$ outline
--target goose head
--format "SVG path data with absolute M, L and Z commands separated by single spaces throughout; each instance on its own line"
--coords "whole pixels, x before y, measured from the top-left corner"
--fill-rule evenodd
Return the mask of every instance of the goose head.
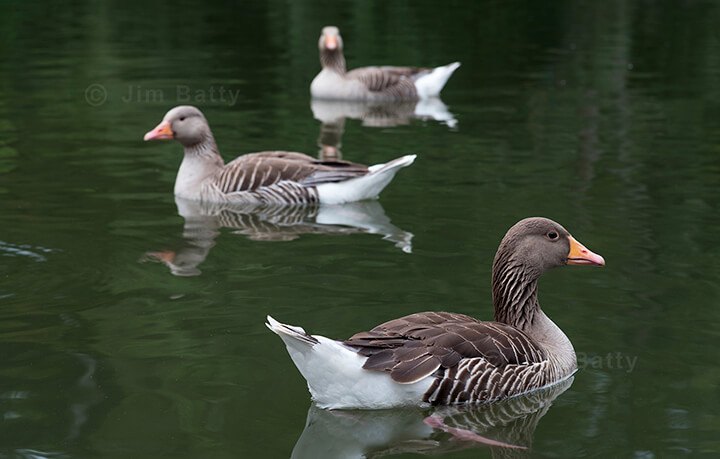
M 176 140 L 184 146 L 188 147 L 200 144 L 206 141 L 212 137 L 208 122 L 200 110 L 193 106 L 177 106 L 167 112 L 160 124 L 150 131 L 145 134 L 144 141 L 157 140 L 172 139 Z
M 590 251 L 578 241 L 564 228 L 559 224 L 549 219 L 540 217 L 525 218 L 508 230 L 499 247 L 494 260 L 494 271 L 499 270 L 505 265 L 519 266 L 529 278 L 537 279 L 542 273 L 551 269 L 567 265 L 585 265 L 604 266 L 605 262 L 603 257 Z
M 524 330 L 533 324 L 533 317 L 539 309 L 537 294 L 537 282 L 539 277 L 548 270 L 567 265 L 581 265 L 604 266 L 605 262 L 602 256 L 595 254 L 570 235 L 568 231 L 559 224 L 546 218 L 535 217 L 522 220 L 510 228 L 501 242 L 493 262 L 492 279 L 492 292 L 496 321 L 506 323 Z
M 336 26 L 327 26 L 322 29 L 321 37 L 318 44 L 320 52 L 332 52 L 336 51 L 342 53 L 343 47 L 343 41 L 340 35 L 339 30 Z

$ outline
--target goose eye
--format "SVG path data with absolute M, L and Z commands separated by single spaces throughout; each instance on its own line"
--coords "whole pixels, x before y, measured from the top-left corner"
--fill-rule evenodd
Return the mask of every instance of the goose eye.
M 554 240 L 558 238 L 558 233 L 555 231 L 550 231 L 547 233 L 547 237 L 552 240 Z
M 184 121 L 185 120 L 185 116 L 183 116 L 179 118 L 179 121 Z

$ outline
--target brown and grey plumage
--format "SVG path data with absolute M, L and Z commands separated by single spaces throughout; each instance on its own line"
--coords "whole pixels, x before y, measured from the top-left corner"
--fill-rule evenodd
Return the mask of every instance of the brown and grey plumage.
M 226 164 L 220 155 L 213 135 L 201 110 L 191 106 L 179 106 L 170 110 L 159 125 L 145 135 L 144 140 L 175 139 L 184 146 L 185 152 L 175 183 L 175 195 L 188 199 L 209 202 L 236 202 L 256 204 L 335 204 L 375 198 L 392 179 L 398 170 L 411 164 L 415 160 L 415 155 L 408 155 L 384 164 L 370 166 L 344 161 L 321 161 L 301 153 L 281 151 L 271 151 L 246 154 Z
M 295 363 L 307 381 L 314 399 L 323 406 L 331 408 L 350 407 L 378 408 L 410 403 L 449 404 L 498 400 L 545 387 L 569 377 L 577 368 L 574 349 L 568 338 L 542 311 L 537 300 L 537 281 L 544 271 L 569 264 L 604 265 L 604 259 L 585 248 L 560 225 L 546 218 L 527 218 L 514 225 L 504 237 L 494 259 L 492 281 L 495 322 L 484 322 L 462 314 L 442 312 L 423 312 L 392 320 L 340 342 L 306 334 L 302 329 L 281 324 L 268 316 L 268 326 L 284 340 Z
M 425 312 L 411 315 L 385 323 L 368 332 L 359 333 L 344 342 L 348 345 L 357 348 L 359 353 L 369 358 L 362 368 L 389 372 L 393 380 L 400 383 L 411 383 L 422 379 L 434 373 L 438 376 L 423 400 L 435 404 L 482 401 L 499 399 L 527 391 L 529 386 L 538 388 L 547 385 L 551 381 L 539 366 L 547 359 L 545 350 L 529 336 L 507 324 L 496 322 L 482 322 L 465 315 L 440 312 Z M 513 378 L 514 384 L 508 385 L 498 383 L 506 378 Z
M 320 60 L 323 68 L 311 84 L 311 95 L 315 98 L 376 101 L 409 100 L 438 96 L 440 92 L 454 71 L 460 66 L 458 62 L 435 68 L 380 66 L 362 67 L 347 72 L 343 51 L 343 41 L 338 28 L 334 26 L 325 26 L 319 41 Z

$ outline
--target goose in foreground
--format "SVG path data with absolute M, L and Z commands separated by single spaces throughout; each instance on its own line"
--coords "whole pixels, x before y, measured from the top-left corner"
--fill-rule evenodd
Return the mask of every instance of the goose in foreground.
M 412 404 L 447 404 L 485 402 L 515 396 L 555 384 L 571 376 L 577 369 L 576 356 L 570 340 L 545 314 L 538 304 L 537 281 L 544 271 L 566 265 L 605 265 L 604 259 L 586 248 L 576 240 L 559 224 L 546 218 L 535 217 L 522 220 L 507 231 L 494 258 L 492 274 L 492 290 L 495 315 L 495 322 L 484 322 L 462 314 L 443 312 L 423 312 L 395 319 L 341 341 L 308 334 L 301 328 L 280 323 L 268 315 L 266 325 L 283 339 L 291 357 L 308 384 L 313 400 L 322 408 L 382 408 Z
M 206 119 L 198 108 L 191 106 L 177 106 L 169 111 L 157 127 L 145 134 L 144 140 L 175 139 L 184 146 L 184 157 L 177 174 L 174 190 L 175 195 L 182 198 L 206 202 L 231 202 L 257 204 L 338 204 L 376 198 L 389 183 L 399 169 L 411 165 L 416 155 L 403 156 L 387 163 L 370 166 L 344 161 L 320 161 L 302 153 L 279 151 L 260 152 L 243 155 L 225 165 L 220 155 L 214 138 Z
M 343 53 L 343 41 L 338 28 L 334 26 L 323 27 L 319 43 L 320 58 L 322 69 L 311 83 L 312 98 L 379 101 L 415 100 L 438 96 L 453 72 L 461 65 L 458 61 L 441 67 L 429 68 L 382 66 L 363 67 L 347 72 L 345 59 Z

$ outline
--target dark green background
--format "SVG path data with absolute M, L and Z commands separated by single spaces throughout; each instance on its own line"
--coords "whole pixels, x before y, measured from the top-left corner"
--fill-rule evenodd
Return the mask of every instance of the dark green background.
M 399 315 L 430 309 L 451 310 L 491 319 L 490 272 L 492 258 L 503 233 L 523 216 L 542 215 L 557 220 L 608 263 L 604 269 L 568 268 L 548 273 L 541 282 L 540 303 L 585 357 L 602 358 L 610 353 L 638 359 L 633 371 L 606 364 L 582 367 L 571 388 L 557 399 L 535 431 L 532 454 L 540 456 L 647 457 L 720 454 L 719 260 L 720 139 L 720 3 L 696 1 L 578 2 L 468 1 L 257 1 L 227 4 L 151 1 L 11 1 L 0 4 L 0 412 L 0 457 L 289 457 L 307 417 L 309 394 L 279 339 L 263 326 L 265 314 L 338 339 Z M 322 25 L 337 24 L 343 33 L 349 67 L 372 64 L 439 65 L 458 60 L 463 63 L 442 94 L 458 123 L 455 128 L 427 119 L 396 127 L 374 128 L 348 119 L 342 141 L 345 159 L 371 164 L 414 152 L 419 158 L 385 190 L 379 201 L 395 226 L 414 234 L 412 254 L 406 254 L 378 235 L 305 235 L 287 242 L 257 241 L 224 227 L 195 277 L 176 277 L 162 264 L 142 263 L 146 252 L 183 247 L 183 225 L 171 192 L 182 149 L 176 143 L 143 143 L 142 138 L 178 100 L 177 85 L 208 95 L 211 88 L 239 91 L 237 104 L 198 102 L 210 122 L 225 159 L 264 149 L 288 149 L 315 154 L 320 125 L 310 110 L 309 83 L 319 69 L 316 45 Z M 87 103 L 86 88 L 101 84 L 108 98 L 98 106 Z M 136 88 L 162 93 L 162 100 L 125 99 Z M 488 448 L 446 453 L 446 457 L 491 456 Z

